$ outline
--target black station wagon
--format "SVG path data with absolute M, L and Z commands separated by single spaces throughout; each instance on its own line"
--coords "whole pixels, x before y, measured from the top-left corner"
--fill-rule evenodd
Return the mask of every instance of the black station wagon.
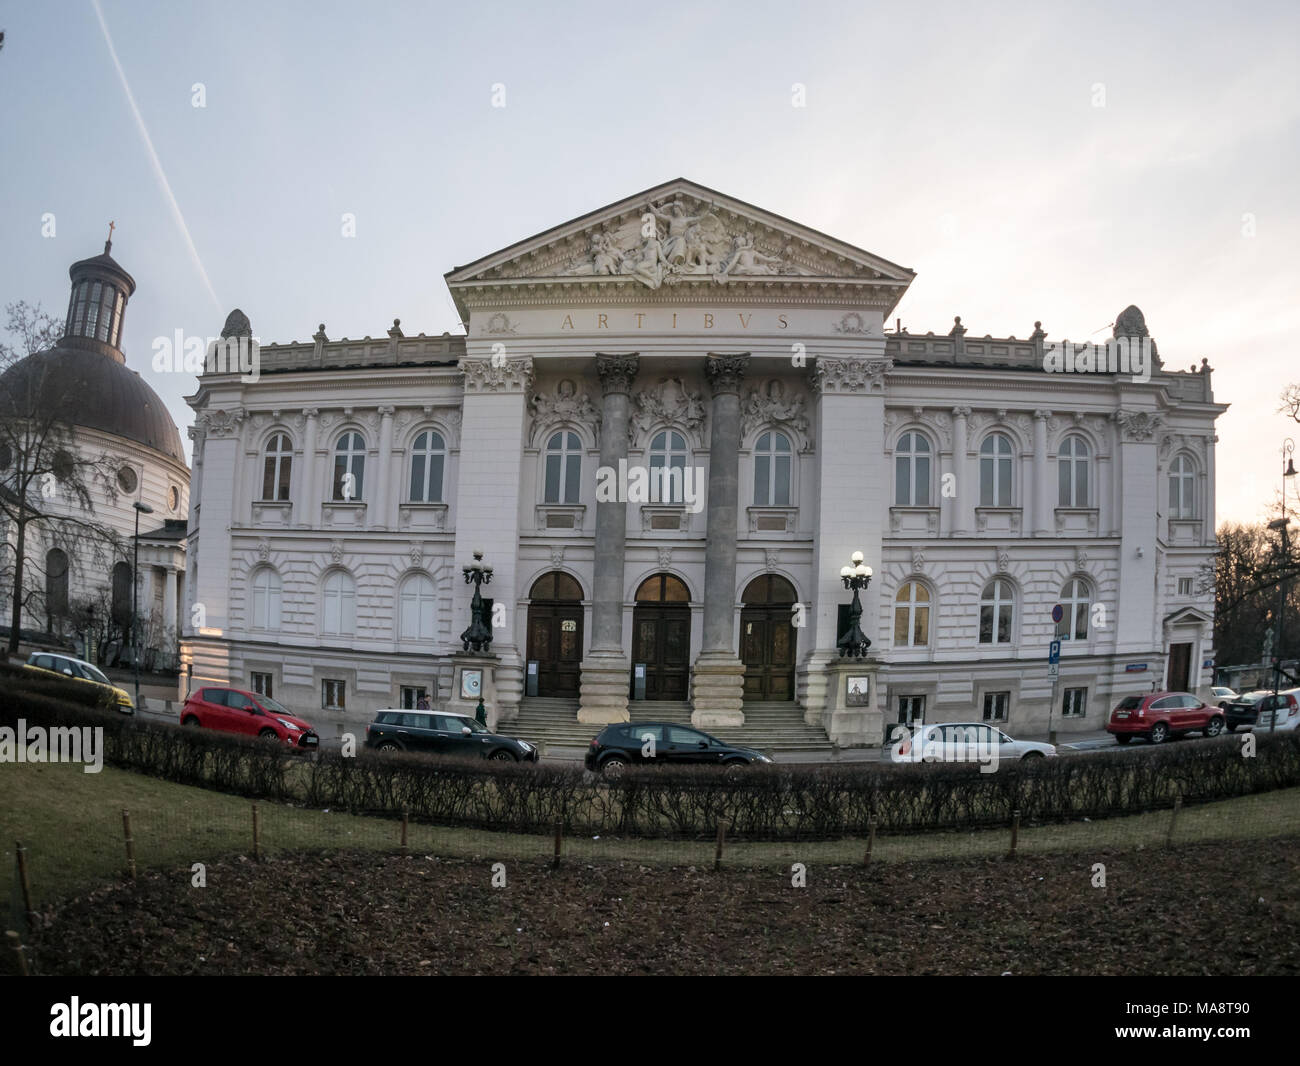
M 491 733 L 472 717 L 429 711 L 393 709 L 377 711 L 375 720 L 366 728 L 366 746 L 384 752 L 409 751 L 459 757 L 477 756 L 500 761 L 538 761 L 538 750 L 533 744 L 510 737 Z
M 708 765 L 732 768 L 774 762 L 768 755 L 753 749 L 732 746 L 696 729 L 675 723 L 653 722 L 628 722 L 609 725 L 592 740 L 585 759 L 586 769 L 615 777 L 630 764 L 649 765 L 653 764 Z

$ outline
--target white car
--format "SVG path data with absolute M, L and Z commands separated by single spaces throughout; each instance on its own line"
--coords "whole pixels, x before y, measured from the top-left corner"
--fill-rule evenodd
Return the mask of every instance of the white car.
M 1213 697 L 1213 701 L 1221 708 L 1226 710 L 1226 705 L 1233 700 L 1237 699 L 1240 694 L 1230 687 L 1224 686 L 1212 686 L 1211 690 Z
M 1256 734 L 1295 731 L 1300 725 L 1300 688 L 1279 691 L 1277 698 L 1278 707 L 1274 710 L 1261 710 L 1252 729 Z
M 890 746 L 890 759 L 896 762 L 963 762 L 996 763 L 1005 760 L 1018 760 L 1057 756 L 1056 747 L 1046 743 L 1016 740 L 987 722 L 950 722 L 930 724 L 918 724 L 910 727 L 895 726 L 894 742 Z

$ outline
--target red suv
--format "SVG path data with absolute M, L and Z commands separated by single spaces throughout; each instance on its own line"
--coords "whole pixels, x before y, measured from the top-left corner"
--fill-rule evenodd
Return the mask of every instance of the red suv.
M 1160 744 L 1172 736 L 1200 730 L 1207 737 L 1217 736 L 1225 729 L 1225 719 L 1221 709 L 1204 703 L 1191 694 L 1176 692 L 1154 692 L 1141 696 L 1131 696 L 1124 699 L 1116 706 L 1106 727 L 1107 731 L 1113 734 L 1119 744 L 1126 744 L 1136 735 L 1144 736 L 1153 744 Z
M 263 695 L 226 687 L 205 687 L 192 693 L 182 708 L 179 720 L 183 726 L 200 727 L 276 740 L 296 748 L 316 749 L 320 738 L 308 722 L 295 716 L 275 700 Z

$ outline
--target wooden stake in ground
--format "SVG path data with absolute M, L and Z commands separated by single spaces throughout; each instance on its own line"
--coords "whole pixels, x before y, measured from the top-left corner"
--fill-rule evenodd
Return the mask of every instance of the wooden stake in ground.
M 870 863 L 874 847 L 877 825 L 877 819 L 875 815 L 872 815 L 869 820 L 869 832 L 867 845 L 864 857 L 864 866 Z
M 36 916 L 32 905 L 31 890 L 26 861 L 26 850 L 21 843 L 16 841 L 16 848 L 17 864 L 25 912 L 29 930 L 34 926 Z
M 403 809 L 401 823 L 401 838 L 400 843 L 402 856 L 406 858 L 409 854 L 408 839 L 408 811 Z
M 1182 795 L 1179 793 L 1175 795 L 1167 836 L 1166 843 L 1167 847 L 1172 846 L 1178 817 L 1182 804 Z
M 722 861 L 724 846 L 724 835 L 725 831 L 723 822 L 719 821 L 717 825 L 717 832 L 714 870 L 720 870 Z
M 10 930 L 5 933 L 6 940 L 16 957 L 16 964 L 19 976 L 29 976 L 26 959 L 19 935 L 16 931 Z
M 256 861 L 260 861 L 260 812 L 257 804 L 253 802 L 252 807 L 253 856 Z
M 1010 848 L 1007 858 L 1011 860 L 1015 858 L 1018 842 L 1018 836 L 1021 814 L 1019 810 L 1014 810 L 1012 816 Z
M 129 810 L 123 808 L 122 815 L 127 863 L 127 870 L 128 878 L 133 881 L 136 879 L 136 865 L 134 852 Z
M 553 868 L 558 869 L 561 861 L 562 843 L 562 821 L 556 821 L 554 831 L 554 847 Z

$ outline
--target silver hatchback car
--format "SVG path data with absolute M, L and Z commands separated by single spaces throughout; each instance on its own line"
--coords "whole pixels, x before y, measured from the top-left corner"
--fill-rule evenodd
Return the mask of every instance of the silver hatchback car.
M 1058 752 L 1054 746 L 1046 743 L 1016 740 L 987 722 L 948 722 L 914 726 L 910 729 L 898 727 L 889 750 L 891 762 L 973 762 L 995 766 L 1000 761 L 1055 757 Z

